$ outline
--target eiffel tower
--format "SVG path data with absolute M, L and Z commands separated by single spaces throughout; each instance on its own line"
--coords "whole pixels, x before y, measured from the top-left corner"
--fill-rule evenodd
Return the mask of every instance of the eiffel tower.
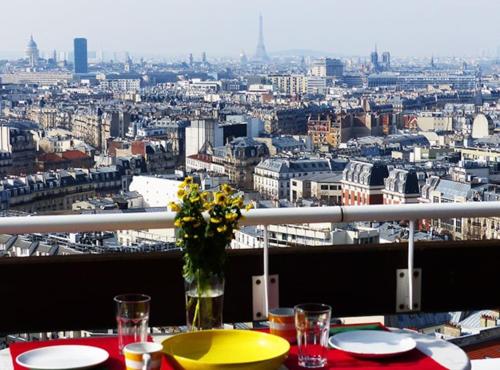
M 264 62 L 265 62 L 269 61 L 269 57 L 268 57 L 264 43 L 263 28 L 263 18 L 261 13 L 259 16 L 259 37 L 257 46 L 254 58 L 255 61 Z

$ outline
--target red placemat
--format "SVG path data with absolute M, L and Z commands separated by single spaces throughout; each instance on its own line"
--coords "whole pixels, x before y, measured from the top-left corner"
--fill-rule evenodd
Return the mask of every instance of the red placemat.
M 101 366 L 94 368 L 94 370 L 125 370 L 125 365 L 124 358 L 120 353 L 119 355 L 117 337 L 88 337 L 90 338 L 69 339 L 51 340 L 47 341 L 19 342 L 13 343 L 9 346 L 12 360 L 15 370 L 29 370 L 26 368 L 15 363 L 15 358 L 20 354 L 33 349 L 49 346 L 60 345 L 87 345 L 101 348 L 107 351 L 111 357 Z M 161 370 L 173 370 L 174 368 L 168 364 L 165 356 L 162 361 Z

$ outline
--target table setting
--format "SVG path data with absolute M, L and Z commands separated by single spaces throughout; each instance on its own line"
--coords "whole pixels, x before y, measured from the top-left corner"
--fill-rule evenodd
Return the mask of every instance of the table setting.
M 193 331 L 167 336 L 155 337 L 148 334 L 147 320 L 151 300 L 142 295 L 119 295 L 115 300 L 117 307 L 117 332 L 116 336 L 95 337 L 12 343 L 9 348 L 12 365 L 4 370 L 62 370 L 79 369 L 114 370 L 229 369 L 245 369 L 292 370 L 310 368 L 333 369 L 435 369 L 470 369 L 470 364 L 464 352 L 450 343 L 408 330 L 390 329 L 379 323 L 345 325 L 331 324 L 331 308 L 323 304 L 301 304 L 294 307 L 270 310 L 268 327 L 243 330 L 214 329 Z M 292 338 L 287 321 L 293 325 L 296 335 Z M 142 316 L 142 320 L 130 320 L 131 316 Z M 134 325 L 123 326 L 123 322 L 134 322 Z
M 213 369 L 236 370 L 291 370 L 312 368 L 325 369 L 379 369 L 470 370 L 470 361 L 461 349 L 445 341 L 411 331 L 388 328 L 379 323 L 339 325 L 332 315 L 332 307 L 324 303 L 300 303 L 292 307 L 273 308 L 267 311 L 265 325 L 246 330 L 236 329 L 224 329 L 223 319 L 224 265 L 227 244 L 232 240 L 243 210 L 249 208 L 230 186 L 223 184 L 217 193 L 200 192 L 198 187 L 189 176 L 181 184 L 178 191 L 179 203 L 172 202 L 169 207 L 177 213 L 175 220 L 178 243 L 184 258 L 183 275 L 185 282 L 186 324 L 187 331 L 179 334 L 159 337 L 150 335 L 149 324 L 150 311 L 154 308 L 154 302 L 150 296 L 141 293 L 121 294 L 114 297 L 117 331 L 115 336 L 109 336 L 12 343 L 9 347 L 7 360 L 6 352 L 0 353 L 0 370 L 69 370 L 84 369 L 107 370 L 209 370 Z

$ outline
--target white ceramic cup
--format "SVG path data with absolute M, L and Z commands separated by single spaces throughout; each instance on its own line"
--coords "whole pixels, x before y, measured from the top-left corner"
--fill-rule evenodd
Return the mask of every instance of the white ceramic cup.
M 130 343 L 124 347 L 123 352 L 125 357 L 126 367 L 127 370 L 160 370 L 161 365 L 162 353 L 163 348 L 161 344 L 150 342 L 137 342 L 135 343 Z

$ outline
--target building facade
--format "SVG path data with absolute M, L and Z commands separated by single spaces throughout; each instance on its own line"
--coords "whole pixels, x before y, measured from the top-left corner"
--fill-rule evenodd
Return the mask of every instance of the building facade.
M 343 172 L 342 187 L 342 203 L 345 205 L 358 205 L 383 204 L 383 190 L 385 186 L 384 180 L 390 175 L 386 164 L 379 162 L 372 163 L 354 160 L 349 162 Z
M 330 147 L 337 148 L 341 142 L 341 126 L 339 122 L 334 119 L 331 115 L 323 116 L 319 115 L 315 117 L 309 117 L 307 127 L 307 135 L 311 138 L 314 148 L 319 149 L 323 147 Z
M 316 60 L 311 63 L 310 72 L 310 76 L 323 77 L 335 77 L 339 78 L 343 76 L 344 70 L 344 65 L 341 60 L 337 59 L 327 58 L 323 58 Z
M 255 167 L 254 176 L 254 190 L 258 191 L 263 197 L 273 199 L 290 199 L 290 180 L 294 178 L 300 178 L 305 176 L 331 172 L 330 162 L 325 159 L 299 159 L 271 158 L 262 161 Z
M 383 193 L 383 204 L 400 204 L 417 203 L 419 202 L 420 192 L 418 180 L 416 172 L 414 170 L 394 169 L 389 172 L 389 176 L 384 179 L 385 187 L 382 191 Z
M 261 162 L 261 160 L 269 156 L 269 152 L 266 145 L 250 138 L 243 137 L 234 139 L 223 147 L 218 148 L 214 148 L 212 160 L 216 163 L 222 164 L 225 170 L 224 172 L 228 175 L 231 182 L 236 185 L 238 189 L 253 190 L 254 172 L 255 166 Z
M 77 74 L 84 74 L 88 73 L 88 63 L 87 42 L 87 38 L 74 38 L 74 72 Z
M 307 93 L 307 76 L 303 75 L 281 74 L 274 75 L 270 75 L 269 78 L 273 86 L 274 90 L 281 93 L 285 95 L 301 95 Z

